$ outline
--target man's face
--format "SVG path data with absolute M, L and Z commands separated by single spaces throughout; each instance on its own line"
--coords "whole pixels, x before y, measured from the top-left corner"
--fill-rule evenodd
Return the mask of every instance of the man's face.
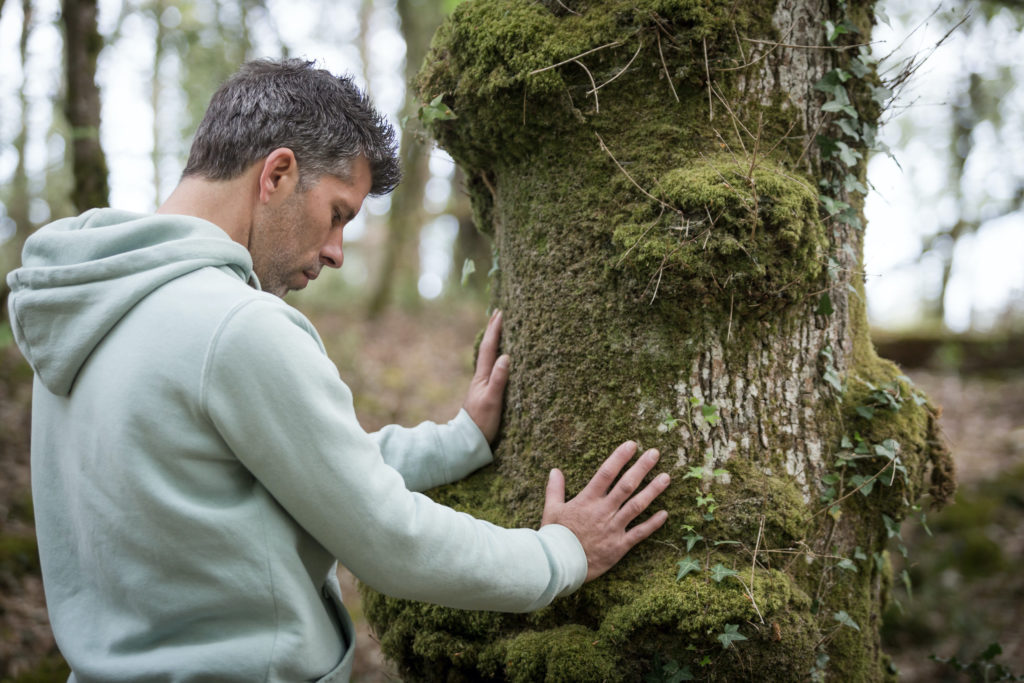
M 330 175 L 324 175 L 306 192 L 293 191 L 274 205 L 262 207 L 255 215 L 249 245 L 254 270 L 263 290 L 282 297 L 289 291 L 304 288 L 310 280 L 315 279 L 323 266 L 339 268 L 343 260 L 342 240 L 344 227 L 358 212 L 371 187 L 372 180 L 368 162 L 363 156 L 353 160 L 350 176 L 346 181 Z

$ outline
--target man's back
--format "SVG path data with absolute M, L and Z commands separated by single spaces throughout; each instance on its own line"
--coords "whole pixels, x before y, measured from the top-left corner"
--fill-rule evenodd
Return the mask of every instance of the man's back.
M 168 674 L 248 680 L 308 678 L 336 667 L 344 652 L 338 613 L 319 589 L 332 567 L 333 557 L 299 528 L 231 451 L 207 418 L 202 401 L 208 356 L 232 311 L 251 303 L 286 309 L 282 302 L 247 285 L 244 272 L 224 266 L 198 268 L 145 293 L 107 332 L 78 371 L 69 396 L 52 393 L 37 380 L 33 410 L 33 489 L 49 605 L 57 638 L 79 679 L 137 679 Z M 141 273 L 90 285 L 126 289 Z M 161 217 L 137 228 L 158 231 L 173 218 Z M 87 320 L 53 332 L 71 338 Z

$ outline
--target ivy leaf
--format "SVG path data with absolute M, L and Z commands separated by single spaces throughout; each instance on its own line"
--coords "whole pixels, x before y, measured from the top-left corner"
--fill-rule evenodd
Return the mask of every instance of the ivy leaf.
M 835 140 L 827 136 L 821 135 L 816 135 L 816 141 L 822 152 L 825 157 L 829 157 L 833 155 L 837 149 L 835 145 Z
M 817 315 L 822 315 L 827 316 L 831 315 L 834 311 L 832 303 L 829 294 L 826 292 L 821 295 L 816 312 Z
M 844 119 L 838 119 L 835 123 L 845 134 L 856 140 L 860 140 L 861 137 L 855 125 L 855 121 L 843 118 Z
M 883 86 L 871 86 L 872 98 L 875 102 L 881 106 L 883 106 L 888 99 L 892 97 L 893 92 L 890 88 Z
M 853 444 L 848 435 L 844 435 L 841 440 L 841 448 L 848 449 L 853 449 Z
M 909 574 L 905 568 L 901 572 L 901 577 L 902 581 L 910 599 L 913 599 L 912 586 L 911 580 Z
M 691 478 L 703 479 L 703 475 L 704 471 L 702 466 L 689 466 L 687 474 L 684 475 L 683 480 Z
M 717 639 L 722 643 L 723 649 L 729 648 L 733 642 L 748 640 L 747 637 L 738 632 L 739 625 L 735 624 L 726 624 L 724 627 L 724 633 L 718 634 Z
M 854 57 L 849 61 L 848 67 L 856 78 L 862 78 L 870 73 L 870 69 L 860 58 Z
M 712 578 L 719 583 L 730 576 L 737 575 L 738 571 L 727 568 L 719 562 L 718 564 L 711 568 Z
M 861 194 L 867 194 L 868 190 L 853 174 L 847 174 L 844 178 L 843 184 L 845 189 L 849 192 L 857 192 Z
M 704 539 L 704 537 L 693 532 L 683 537 L 683 538 L 687 543 L 687 552 L 690 552 L 695 544 L 699 541 Z
M 901 538 L 900 526 L 898 522 L 897 522 L 887 515 L 883 513 L 882 515 L 883 521 L 887 531 L 887 537 L 889 538 L 896 537 Z
M 676 580 L 678 581 L 685 577 L 688 574 L 692 572 L 700 572 L 700 563 L 689 556 L 678 562 L 678 570 Z
M 461 286 L 465 287 L 467 283 L 469 276 L 476 271 L 475 262 L 470 258 L 466 258 L 462 267 L 461 280 Z
M 863 475 L 855 475 L 851 477 L 850 482 L 855 489 L 859 487 L 860 493 L 866 497 L 870 494 L 873 489 L 874 484 L 876 480 L 869 480 L 870 478 Z
M 998 643 L 992 643 L 978 656 L 985 661 L 990 661 L 1003 652 L 1003 650 Z
M 830 367 L 825 370 L 823 377 L 825 381 L 834 388 L 836 392 L 841 394 L 843 391 L 842 382 L 837 372 L 832 368 Z
M 880 444 L 876 444 L 874 447 L 875 454 L 879 456 L 885 457 L 891 460 L 896 457 L 899 443 L 892 439 L 886 439 Z
M 874 408 L 870 406 L 857 406 L 855 410 L 857 414 L 866 419 L 869 420 L 873 419 L 874 415 Z
M 839 611 L 834 614 L 834 619 L 838 622 L 855 630 L 860 631 L 860 627 L 850 616 L 846 611 Z
M 845 143 L 837 140 L 836 145 L 838 147 L 840 160 L 847 166 L 852 166 L 856 164 L 858 159 L 862 158 L 862 154 Z
M 442 121 L 455 119 L 458 116 L 446 105 L 442 101 L 443 95 L 437 95 L 429 104 L 421 106 L 418 113 L 419 118 L 424 125 L 429 125 L 435 121 Z
M 843 558 L 837 563 L 837 567 L 841 568 L 845 570 L 856 572 L 858 571 L 857 567 L 851 559 L 847 558 Z

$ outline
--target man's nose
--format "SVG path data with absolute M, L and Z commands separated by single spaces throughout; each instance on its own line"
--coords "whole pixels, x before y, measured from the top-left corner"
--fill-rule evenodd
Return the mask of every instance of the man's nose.
M 341 230 L 336 236 L 332 235 L 324 245 L 320 252 L 320 261 L 322 265 L 334 268 L 341 268 L 344 258 Z

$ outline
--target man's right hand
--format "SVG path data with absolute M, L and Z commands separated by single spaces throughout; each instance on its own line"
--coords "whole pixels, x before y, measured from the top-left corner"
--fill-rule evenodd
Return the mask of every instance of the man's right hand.
M 577 536 L 586 554 L 588 565 L 586 581 L 593 580 L 613 566 L 633 547 L 663 525 L 668 516 L 666 510 L 659 511 L 643 522 L 629 529 L 625 528 L 651 504 L 669 485 L 669 474 L 661 473 L 638 493 L 634 494 L 641 483 L 658 461 L 659 453 L 653 449 L 647 451 L 615 482 L 619 474 L 636 452 L 638 444 L 628 441 L 619 446 L 601 466 L 585 488 L 572 500 L 565 502 L 565 481 L 561 470 L 555 469 L 550 473 L 541 525 L 556 523 L 567 527 Z

